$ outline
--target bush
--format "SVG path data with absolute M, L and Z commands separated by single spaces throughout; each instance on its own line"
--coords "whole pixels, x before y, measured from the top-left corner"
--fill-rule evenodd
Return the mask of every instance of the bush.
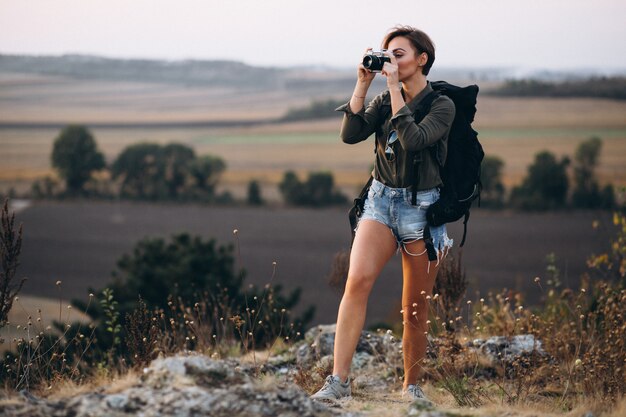
M 569 158 L 565 157 L 558 161 L 554 155 L 546 150 L 536 154 L 533 164 L 528 169 L 528 173 L 521 186 L 515 187 L 512 192 L 511 199 L 512 205 L 527 210 L 544 210 L 564 207 L 566 201 L 569 183 L 566 170 L 569 163 Z
M 261 195 L 261 188 L 259 182 L 254 180 L 248 184 L 247 199 L 248 204 L 257 206 L 259 205 L 263 205 L 264 203 L 263 199 Z
M 572 203 L 574 207 L 589 208 L 604 208 L 609 209 L 614 207 L 615 203 L 614 191 L 612 185 L 607 185 L 601 190 L 596 178 L 595 173 L 602 145 L 601 139 L 597 137 L 593 137 L 583 142 L 577 148 L 574 159 L 574 188 L 572 196 Z
M 501 179 L 502 175 L 502 169 L 504 165 L 503 160 L 498 157 L 492 156 L 485 156 L 481 165 L 481 172 L 480 177 L 482 185 L 481 198 L 481 204 L 490 207 L 499 208 L 503 206 L 505 189 Z
M 169 144 L 165 146 L 151 143 L 140 143 L 128 147 L 120 154 L 111 167 L 113 179 L 121 179 L 120 194 L 125 197 L 152 200 L 189 200 L 212 201 L 216 200 L 215 189 L 226 166 L 225 162 L 219 157 L 208 155 L 196 157 L 193 149 L 181 144 Z
M 279 189 L 285 200 L 288 204 L 303 206 L 326 206 L 338 204 L 345 204 L 348 200 L 343 194 L 334 189 L 334 180 L 332 174 L 327 172 L 316 172 L 310 173 L 306 182 L 301 182 L 293 171 L 289 171 L 285 173 L 283 180 L 279 185 Z
M 151 311 L 163 321 L 162 331 L 168 334 L 161 349 L 167 351 L 194 347 L 201 343 L 213 345 L 232 340 L 237 336 L 245 348 L 272 343 L 277 335 L 288 335 L 302 331 L 312 318 L 314 309 L 310 306 L 300 317 L 293 317 L 290 310 L 298 304 L 301 290 L 297 289 L 284 296 L 279 285 L 267 285 L 262 290 L 251 286 L 244 290 L 245 271 L 236 272 L 232 246 L 218 246 L 213 239 L 207 241 L 183 233 L 172 237 L 169 242 L 159 238 L 145 239 L 138 243 L 131 254 L 124 255 L 118 262 L 113 281 L 105 290 L 112 294 L 116 304 L 113 310 L 121 317 L 133 318 L 131 328 L 142 328 L 137 317 L 147 317 L 146 309 Z M 97 306 L 88 314 L 102 324 L 106 320 L 113 322 L 109 309 Z M 99 337 L 103 351 L 115 345 L 112 334 L 101 327 Z M 132 335 L 132 346 L 137 346 L 136 337 Z M 197 339 L 200 332 L 209 340 Z M 83 303 L 75 301 L 77 307 L 82 307 Z M 202 324 L 201 332 L 196 326 Z M 191 339 L 181 338 L 180 334 Z M 119 352 L 126 355 L 129 351 Z M 210 335 L 216 335 L 213 341 Z M 147 355 L 144 348 L 142 355 Z M 192 320 L 196 325 L 190 326 Z M 143 328 L 151 327 L 144 324 Z

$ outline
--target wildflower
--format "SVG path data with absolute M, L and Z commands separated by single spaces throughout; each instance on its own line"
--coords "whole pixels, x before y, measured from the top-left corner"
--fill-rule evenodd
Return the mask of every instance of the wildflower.
M 539 278 L 541 277 L 535 277 L 534 280 L 535 283 L 539 283 L 541 279 Z
M 275 262 L 274 260 L 272 263 L 273 266 L 276 266 L 277 264 L 276 260 Z
M 468 300 L 466 304 L 471 305 L 472 304 L 471 300 Z
M 56 282 L 56 286 L 60 286 L 62 282 L 61 280 L 57 280 Z
M 425 291 L 421 291 L 420 293 L 421 295 L 425 295 L 427 293 Z
M 238 233 L 238 229 L 234 229 L 233 232 L 234 235 L 237 235 Z
M 576 359 L 575 362 L 575 366 L 578 367 L 581 365 L 582 365 L 582 360 L 580 359 Z
M 94 294 L 93 293 L 89 293 L 89 297 L 92 298 L 94 297 Z

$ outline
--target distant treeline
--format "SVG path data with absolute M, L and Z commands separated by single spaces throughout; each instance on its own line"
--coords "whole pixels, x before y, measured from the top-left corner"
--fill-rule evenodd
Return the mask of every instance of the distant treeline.
M 512 80 L 507 81 L 503 86 L 498 89 L 489 92 L 488 94 L 502 96 L 535 97 L 578 97 L 603 98 L 621 100 L 626 100 L 626 77 L 594 77 L 582 80 L 576 80 L 560 82 L 549 82 L 532 79 Z
M 148 82 L 195 86 L 201 85 L 218 86 L 226 85 L 253 88 L 275 87 L 284 83 L 284 75 L 286 71 L 276 68 L 254 67 L 240 62 L 221 60 L 193 60 L 175 61 L 140 59 L 122 59 L 80 55 L 46 56 L 0 55 L 0 72 L 45 74 L 76 79 Z

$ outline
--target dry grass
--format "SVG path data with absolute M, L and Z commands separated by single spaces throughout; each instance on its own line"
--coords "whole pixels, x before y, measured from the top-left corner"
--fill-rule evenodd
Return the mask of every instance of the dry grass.
M 4 339 L 4 343 L 0 343 L 0 353 L 16 348 L 14 340 L 26 336 L 25 332 L 30 318 L 34 321 L 39 329 L 45 329 L 56 321 L 64 323 L 82 322 L 86 323 L 90 320 L 86 315 L 76 309 L 68 309 L 69 300 L 45 298 L 28 295 L 20 295 L 14 303 L 12 310 L 9 313 L 9 324 L 0 330 L 0 338 Z

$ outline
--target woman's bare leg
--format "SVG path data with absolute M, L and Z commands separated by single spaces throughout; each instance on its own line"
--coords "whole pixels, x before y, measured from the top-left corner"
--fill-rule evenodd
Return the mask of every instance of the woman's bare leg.
M 372 287 L 384 266 L 395 252 L 397 247 L 396 239 L 389 228 L 382 223 L 372 220 L 362 220 L 358 227 L 350 256 L 350 262 L 346 287 L 339 307 L 336 330 L 334 349 L 334 363 L 333 374 L 339 376 L 343 382 L 349 375 L 351 363 L 365 320 L 368 298 Z
M 422 363 L 426 352 L 428 327 L 426 323 L 429 311 L 429 302 L 425 297 L 431 295 L 438 270 L 437 261 L 430 261 L 430 267 L 423 239 L 405 245 L 402 253 L 403 275 L 402 307 L 404 324 L 402 341 L 405 377 L 403 386 L 405 390 L 408 385 L 416 384 L 422 372 Z

